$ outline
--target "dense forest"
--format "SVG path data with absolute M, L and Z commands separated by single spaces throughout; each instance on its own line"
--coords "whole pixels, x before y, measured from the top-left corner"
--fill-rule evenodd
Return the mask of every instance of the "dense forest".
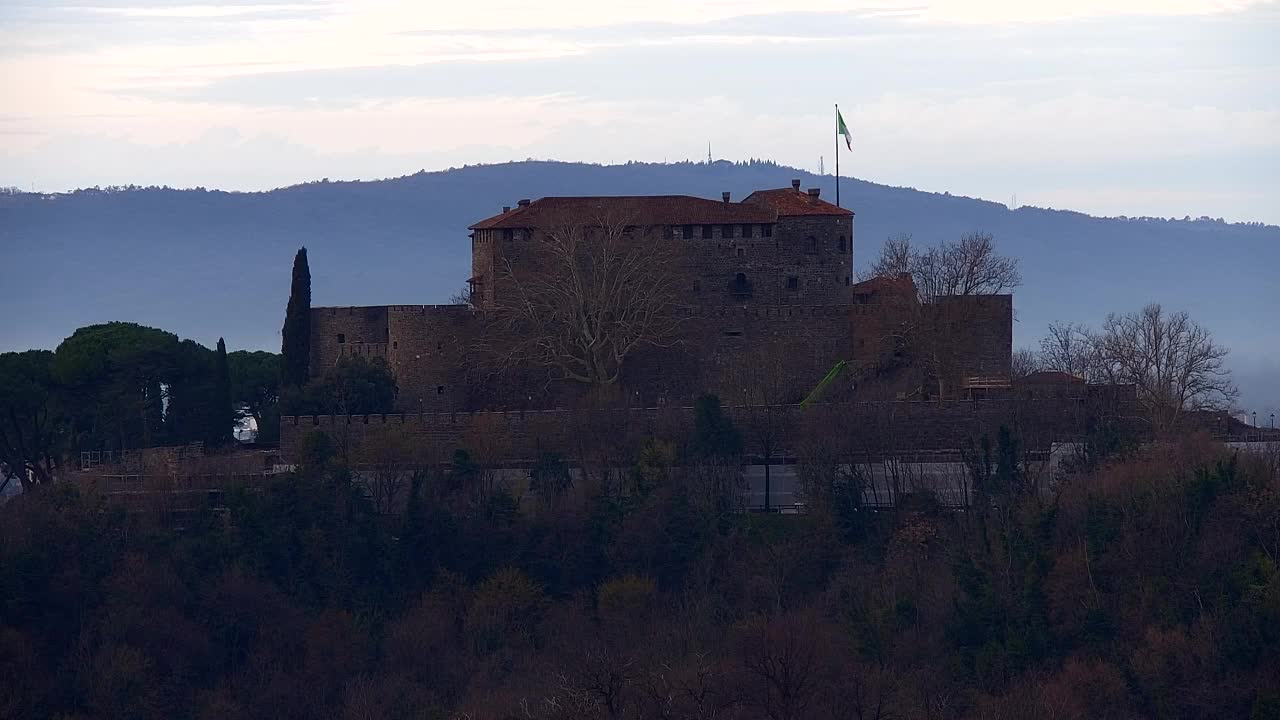
M 468 226 L 521 199 L 555 195 L 690 194 L 716 199 L 725 190 L 737 201 L 755 189 L 787 187 L 793 177 L 834 200 L 834 179 L 767 162 L 597 165 L 529 161 L 452 169 L 368 182 L 316 182 L 264 192 L 238 193 L 201 189 L 118 187 L 55 195 L 0 193 L 0 248 L 11 267 L 58 268 L 54 275 L 31 273 L 7 278 L 0 351 L 55 347 L 66 329 L 119 319 L 165 328 L 210 346 L 223 335 L 232 350 L 279 350 L 279 310 L 286 302 L 289 260 L 300 245 L 311 249 L 315 305 L 445 304 L 471 275 Z M 1067 211 L 1025 207 L 844 179 L 841 202 L 855 211 L 855 266 L 865 271 L 886 239 L 904 233 L 929 246 L 973 232 L 991 233 L 1005 253 L 1020 258 L 1024 284 L 1016 293 L 1015 344 L 1032 347 L 1052 322 L 1097 322 L 1111 312 L 1161 300 L 1173 311 L 1186 311 L 1210 328 L 1232 352 L 1232 366 L 1246 406 L 1263 414 L 1280 411 L 1280 367 L 1269 350 L 1280 344 L 1280 329 L 1269 315 L 1280 299 L 1270 268 L 1280 266 L 1280 227 L 1229 223 L 1213 219 L 1099 218 Z
M 68 484 L 45 485 L 0 507 L 0 717 L 17 718 L 721 718 L 1280 718 L 1280 458 L 1237 453 L 1196 436 L 1090 459 L 1048 494 L 1018 461 L 1017 436 L 1004 432 L 972 449 L 970 467 L 977 500 L 968 512 L 942 511 L 925 495 L 879 512 L 859 505 L 855 482 L 818 453 L 800 460 L 812 505 L 806 515 L 739 513 L 730 497 L 739 462 L 736 430 L 709 403 L 684 445 L 649 442 L 616 480 L 569 476 L 562 460 L 545 456 L 530 470 L 528 487 L 505 486 L 460 447 L 449 464 L 406 470 L 404 502 L 383 504 L 339 462 L 321 435 L 311 436 L 296 473 L 259 490 L 234 492 L 179 533 L 113 509 Z

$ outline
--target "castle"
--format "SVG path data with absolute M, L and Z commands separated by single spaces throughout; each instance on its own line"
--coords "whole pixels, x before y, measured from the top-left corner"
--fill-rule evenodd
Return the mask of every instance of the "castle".
M 672 305 L 680 313 L 672 335 L 660 343 L 638 342 L 626 356 L 614 385 L 617 399 L 631 407 L 687 406 L 700 392 L 714 392 L 731 401 L 742 392 L 733 370 L 784 362 L 787 390 L 768 402 L 796 402 L 839 362 L 851 369 L 831 392 L 838 396 L 881 399 L 972 396 L 1009 379 L 1012 332 L 1012 301 L 1009 295 L 946 298 L 948 339 L 946 359 L 919 346 L 919 301 L 909 277 L 853 282 L 854 213 L 822 199 L 818 189 L 803 190 L 795 179 L 790 187 L 757 191 L 734 203 L 727 192 L 718 200 L 684 196 L 551 197 L 523 201 L 471 226 L 472 268 L 466 304 L 312 308 L 311 323 L 311 374 L 321 375 L 346 355 L 385 358 L 397 380 L 396 412 L 413 413 L 573 407 L 585 399 L 584 383 L 550 377 L 529 366 L 498 376 L 477 371 L 481 354 L 496 331 L 493 321 L 520 289 L 520 278 L 547 271 L 548 241 L 559 227 L 594 224 L 607 217 L 622 224 L 624 241 L 676 247 Z

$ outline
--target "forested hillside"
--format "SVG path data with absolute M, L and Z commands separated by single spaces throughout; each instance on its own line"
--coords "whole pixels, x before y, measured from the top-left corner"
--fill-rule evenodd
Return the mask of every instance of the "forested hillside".
M 532 161 L 455 169 L 371 182 L 317 182 L 260 193 L 133 188 L 49 196 L 21 194 L 0 195 L 0 242 L 6 266 L 0 351 L 53 346 L 71 329 L 98 322 L 124 320 L 168 328 L 209 345 L 224 335 L 232 348 L 278 349 L 292 254 L 303 244 L 311 251 L 316 305 L 446 303 L 469 276 L 468 225 L 522 199 L 549 195 L 683 193 L 713 197 L 728 189 L 736 200 L 757 188 L 786 186 L 794 176 L 834 198 L 833 180 L 769 163 L 591 165 Z M 1274 271 L 1280 264 L 1280 227 L 1221 223 L 1215 220 L 1103 219 L 1076 213 L 1024 207 L 1012 211 L 1001 204 L 848 180 L 842 183 L 842 204 L 857 211 L 855 261 L 863 269 L 886 237 L 904 232 L 927 244 L 977 230 L 993 233 L 1002 252 L 1021 259 L 1024 284 L 1016 293 L 1015 344 L 1032 345 L 1051 320 L 1099 323 L 1108 312 L 1130 312 L 1153 300 L 1188 312 L 1232 350 L 1244 408 L 1280 407 L 1280 324 L 1273 321 L 1280 294 Z
M 652 441 L 612 480 L 598 471 L 571 483 L 562 459 L 547 457 L 530 469 L 527 487 L 504 485 L 462 449 L 448 465 L 352 477 L 328 445 L 310 443 L 299 472 L 257 492 L 228 492 L 223 510 L 206 512 L 178 534 L 108 506 L 69 483 L 42 487 L 0 506 L 0 716 L 17 720 L 44 718 L 264 718 L 572 720 L 824 720 L 912 718 L 962 720 L 1185 718 L 1280 718 L 1280 493 L 1275 456 L 1239 456 L 1196 437 L 1111 458 L 1048 492 L 1018 459 L 1017 437 L 1003 433 L 969 463 L 977 501 L 966 513 L 943 511 L 926 494 L 903 500 L 891 511 L 861 507 L 858 478 L 838 470 L 825 446 L 799 459 L 810 505 L 804 516 L 737 513 L 733 500 L 741 459 L 728 453 L 727 428 L 707 425 L 683 446 Z M 383 503 L 392 480 L 410 496 L 405 504 Z

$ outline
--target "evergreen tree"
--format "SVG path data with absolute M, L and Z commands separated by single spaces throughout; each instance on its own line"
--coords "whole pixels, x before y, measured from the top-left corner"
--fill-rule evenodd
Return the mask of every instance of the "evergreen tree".
M 300 387 L 308 381 L 309 373 L 311 282 L 306 247 L 298 249 L 294 260 L 291 290 L 282 331 L 282 384 L 287 387 Z
M 703 394 L 695 400 L 695 426 L 691 449 L 698 457 L 723 459 L 739 456 L 743 448 L 742 437 L 729 416 L 724 413 L 719 397 L 712 394 Z
M 214 440 L 217 444 L 224 444 L 230 442 L 233 438 L 233 427 L 235 419 L 235 413 L 232 407 L 230 375 L 225 343 L 223 338 L 219 338 L 216 348 L 214 393 L 212 419 L 215 424 L 211 433 Z

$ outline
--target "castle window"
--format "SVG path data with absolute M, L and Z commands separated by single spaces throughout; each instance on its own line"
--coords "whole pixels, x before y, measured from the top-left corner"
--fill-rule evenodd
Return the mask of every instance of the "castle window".
M 503 239 L 506 241 L 512 241 L 514 238 L 514 229 L 503 229 Z
M 818 242 L 816 238 L 812 236 L 809 236 L 806 241 L 806 254 L 818 254 Z
M 736 274 L 734 279 L 731 284 L 730 289 L 732 296 L 745 298 L 752 296 L 752 284 L 744 273 L 741 272 Z
M 744 238 L 753 238 L 753 226 L 750 224 L 743 224 L 741 227 L 741 236 Z
M 798 289 L 799 285 L 799 280 L 798 276 L 789 276 L 787 279 L 787 283 L 786 285 L 787 289 L 792 290 Z
M 761 225 L 761 236 L 767 238 L 772 237 L 773 233 L 773 226 L 770 224 Z
M 398 349 L 398 341 L 393 341 L 392 345 L 393 349 Z
M 745 249 L 740 247 L 736 249 L 736 255 L 739 257 L 744 257 L 745 255 Z
M 713 226 L 709 225 L 703 225 L 701 229 L 702 239 L 713 239 Z
M 682 228 L 682 238 L 687 240 L 693 238 L 693 225 L 683 225 Z
M 345 338 L 345 334 L 339 333 L 337 336 L 337 341 L 339 344 L 343 344 L 346 342 Z
M 846 252 L 846 241 L 845 236 L 841 235 L 838 241 L 838 247 L 840 252 Z
M 734 226 L 731 224 L 725 224 L 721 226 L 721 232 L 722 238 L 727 239 L 733 238 L 734 234 Z
M 851 280 L 850 276 L 845 276 L 844 280 L 846 286 L 850 286 L 851 284 Z
M 727 330 L 722 332 L 725 336 L 734 337 L 738 337 L 742 335 L 742 332 L 737 330 Z
M 445 391 L 445 386 L 442 385 L 438 385 L 436 389 L 438 395 L 443 395 Z

